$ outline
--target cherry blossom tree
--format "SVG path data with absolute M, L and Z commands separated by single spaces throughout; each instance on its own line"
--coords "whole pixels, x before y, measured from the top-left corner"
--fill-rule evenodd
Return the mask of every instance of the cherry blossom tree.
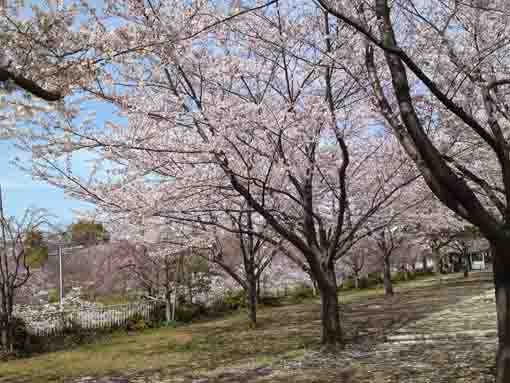
M 249 312 L 249 317 L 251 326 L 255 326 L 257 321 L 257 305 L 260 295 L 260 281 L 264 273 L 275 255 L 280 251 L 278 243 L 271 239 L 267 232 L 267 225 L 262 225 L 263 227 L 257 231 L 254 224 L 254 212 L 250 210 L 239 212 L 232 222 L 237 228 L 235 234 L 228 236 L 217 237 L 211 251 L 210 261 L 218 265 L 241 286 L 246 293 Z
M 365 44 L 365 61 L 373 90 L 375 104 L 405 149 L 418 166 L 431 190 L 447 207 L 479 229 L 491 244 L 494 255 L 494 276 L 497 306 L 499 346 L 497 356 L 497 382 L 510 382 L 510 313 L 508 309 L 510 294 L 508 250 L 510 241 L 508 234 L 510 187 L 510 160 L 506 130 L 508 123 L 508 60 L 506 55 L 509 11 L 507 1 L 498 1 L 446 2 L 439 1 L 421 2 L 408 1 L 390 4 L 387 0 L 374 0 L 369 7 L 360 2 L 348 4 L 319 0 L 320 4 L 343 25 L 356 32 L 361 46 Z M 433 134 L 439 130 L 451 138 L 446 147 L 439 145 Z M 421 98 L 430 102 L 421 103 Z
M 133 275 L 122 271 L 124 264 L 130 260 L 137 257 L 138 253 L 143 252 L 135 244 L 131 244 L 126 241 L 115 241 L 110 243 L 104 244 L 94 245 L 86 247 L 80 246 L 72 247 L 68 247 L 69 250 L 64 253 L 63 259 L 64 291 L 68 290 L 73 287 L 81 287 L 89 296 L 102 296 L 114 294 L 124 294 L 131 288 L 135 287 L 137 281 Z M 52 281 L 58 281 L 58 270 L 56 262 L 52 262 L 45 271 Z
M 146 49 L 116 55 L 85 90 L 116 105 L 128 124 L 112 121 L 105 126 L 62 120 L 62 124 L 42 120 L 38 128 L 20 137 L 20 141 L 36 152 L 33 168 L 34 175 L 66 189 L 70 194 L 93 202 L 106 214 L 123 214 L 131 217 L 158 216 L 193 227 L 222 225 L 217 216 L 225 212 L 237 212 L 224 201 L 239 199 L 279 236 L 305 259 L 321 296 L 322 343 L 333 346 L 343 342 L 336 285 L 335 264 L 360 240 L 387 223 L 376 216 L 400 197 L 401 189 L 416 180 L 416 174 L 390 134 L 380 126 L 374 126 L 368 98 L 357 76 L 359 65 L 352 73 L 349 49 L 356 50 L 357 42 L 352 32 L 342 28 L 316 5 L 297 8 L 286 2 L 272 2 L 234 14 L 242 17 L 228 17 L 210 4 L 202 4 L 208 12 L 203 12 L 198 3 L 166 2 L 154 7 L 137 8 L 135 12 L 114 7 L 110 9 L 123 24 L 116 32 L 133 46 L 146 46 Z M 71 169 L 73 155 L 86 149 L 96 154 L 90 177 L 82 177 Z M 261 236 L 256 231 L 243 224 L 245 235 Z
M 65 57 L 78 53 L 72 46 L 71 40 L 68 44 L 63 44 L 65 37 L 72 37 L 68 26 L 72 20 L 63 8 L 58 10 L 43 3 L 34 6 L 33 17 L 20 17 L 23 6 L 19 3 L 9 2 L 9 4 L 3 4 L 0 13 L 0 29 L 2 33 L 1 39 L 4 48 L 0 58 L 0 81 L 3 86 L 3 91 L 13 92 L 19 89 L 46 101 L 58 101 L 64 97 L 64 89 L 62 89 L 62 71 Z
M 367 259 L 370 255 L 370 248 L 366 246 L 366 242 L 360 244 L 357 248 L 351 250 L 342 260 L 342 264 L 346 265 L 353 277 L 354 281 L 354 288 L 359 289 L 359 284 L 360 278 L 365 268 L 367 261 Z
M 396 226 L 385 228 L 377 233 L 375 241 L 383 263 L 383 277 L 385 292 L 386 295 L 390 296 L 394 295 L 394 292 L 391 277 L 391 258 L 394 253 L 403 243 L 405 239 L 399 232 L 400 228 Z
M 373 252 L 382 270 L 385 293 L 388 297 L 394 295 L 394 291 L 391 276 L 392 265 L 399 264 L 407 271 L 407 266 L 411 265 L 413 272 L 419 251 L 423 242 L 423 228 L 427 222 L 432 226 L 439 224 L 430 214 L 431 206 L 435 206 L 435 200 L 421 178 L 408 187 L 391 207 L 392 216 L 387 218 L 386 225 L 382 227 L 371 236 Z
M 190 249 L 185 247 L 180 236 L 176 232 L 171 239 L 168 235 L 173 233 L 165 222 L 157 217 L 149 217 L 131 222 L 122 215 L 107 215 L 102 218 L 115 239 L 114 243 L 118 245 L 117 257 L 119 261 L 116 268 L 124 281 L 134 281 L 134 287 L 142 290 L 145 297 L 149 299 L 160 299 L 165 301 L 165 317 L 167 322 L 175 320 L 179 289 L 184 280 L 184 274 L 188 271 L 185 263 L 191 263 L 192 259 L 186 260 L 190 253 Z
M 10 138 L 14 136 L 28 124 L 37 124 L 39 120 L 55 113 L 66 113 L 68 117 L 77 115 L 79 109 L 78 98 L 83 99 L 81 91 L 85 85 L 94 80 L 98 66 L 105 65 L 106 55 L 97 55 L 111 40 L 111 36 L 106 33 L 98 33 L 99 18 L 90 12 L 86 2 L 76 1 L 57 2 L 49 0 L 33 2 L 8 1 L 0 8 L 0 41 L 3 47 L 0 56 L 0 138 Z

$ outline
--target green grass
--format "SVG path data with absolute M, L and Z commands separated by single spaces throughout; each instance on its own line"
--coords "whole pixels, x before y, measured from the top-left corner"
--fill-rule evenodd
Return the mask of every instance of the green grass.
M 127 375 L 151 371 L 158 371 L 165 376 L 190 376 L 228 367 L 250 364 L 267 364 L 283 358 L 300 356 L 306 348 L 319 348 L 320 328 L 319 322 L 320 308 L 317 299 L 308 299 L 301 304 L 262 308 L 259 312 L 257 329 L 250 329 L 244 312 L 239 312 L 219 320 L 196 323 L 175 328 L 164 328 L 147 330 L 136 334 L 117 333 L 108 338 L 71 350 L 41 355 L 29 358 L 0 363 L 0 383 L 48 383 L 63 382 L 75 377 L 86 376 Z M 348 305 L 353 313 L 358 313 L 363 319 L 349 318 L 348 312 L 345 326 L 348 339 L 351 331 L 358 333 L 360 326 L 370 328 L 387 326 L 394 319 L 377 316 L 394 315 L 392 310 L 386 311 L 384 305 L 394 308 L 398 302 L 385 300 L 383 289 L 355 290 L 340 293 L 340 301 Z M 402 312 L 415 312 L 424 305 L 423 299 L 431 298 L 430 303 L 449 294 L 436 287 L 439 283 L 436 277 L 400 283 L 396 288 L 397 294 L 396 299 L 402 301 Z M 446 289 L 450 285 L 463 283 L 463 279 L 453 275 L 442 285 Z M 377 307 L 374 312 L 362 313 L 371 301 L 377 301 Z M 329 375 L 324 381 L 342 381 Z M 407 291 L 422 298 L 408 297 Z M 287 382 L 303 381 L 294 377 Z
M 59 301 L 59 292 L 57 288 L 52 288 L 48 290 L 48 303 L 54 303 Z
M 421 287 L 432 286 L 440 287 L 444 284 L 453 283 L 464 280 L 463 273 L 450 273 L 452 274 L 436 275 L 420 276 L 413 280 L 396 282 L 392 283 L 396 292 L 403 292 Z M 351 289 L 341 290 L 339 293 L 340 301 L 344 303 L 350 302 L 360 298 L 376 297 L 385 295 L 385 291 L 383 286 L 376 286 L 376 287 L 361 289 Z M 476 277 L 479 274 L 475 273 Z
M 163 370 L 169 373 L 191 373 L 201 370 L 205 371 L 225 365 L 243 362 L 247 360 L 270 360 L 287 352 L 302 349 L 307 345 L 316 344 L 317 334 L 310 332 L 287 338 L 283 332 L 267 338 L 268 331 L 274 331 L 273 322 L 282 320 L 282 316 L 276 318 L 268 312 L 261 311 L 261 323 L 258 329 L 250 331 L 244 313 L 239 313 L 226 319 L 172 329 L 168 328 L 149 330 L 134 335 L 114 334 L 111 339 L 80 347 L 74 350 L 51 353 L 30 358 L 0 363 L 0 382 L 29 382 L 34 383 L 61 382 L 72 377 L 82 376 L 116 374 L 129 374 L 137 371 L 154 370 Z
M 352 288 L 339 291 L 339 298 L 341 303 L 347 303 L 361 298 L 365 298 L 383 296 L 385 293 L 384 287 L 380 285 L 379 286 L 362 289 L 356 289 Z M 437 276 L 432 275 L 430 276 L 420 276 L 413 280 L 397 282 L 393 284 L 395 291 L 404 291 L 424 286 L 430 285 L 439 284 L 439 280 Z M 460 273 L 446 275 L 447 279 L 457 279 L 463 276 Z M 444 281 L 445 276 L 443 276 Z

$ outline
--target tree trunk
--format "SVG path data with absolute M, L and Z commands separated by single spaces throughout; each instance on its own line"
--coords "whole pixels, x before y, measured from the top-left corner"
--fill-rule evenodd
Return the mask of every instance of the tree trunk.
M 458 262 L 459 261 L 455 262 L 455 258 L 454 260 L 453 255 L 450 255 L 449 258 L 449 267 L 448 271 L 449 273 L 453 273 L 461 270 L 456 270 L 456 265 L 458 268 Z
M 469 276 L 470 266 L 469 258 L 469 254 L 465 254 L 463 258 L 463 267 L 464 275 L 463 273 L 464 278 L 467 278 Z
M 388 296 L 393 296 L 394 292 L 391 277 L 391 268 L 390 261 L 389 257 L 384 257 L 384 271 L 383 269 L 384 275 L 384 279 L 383 277 L 384 282 L 385 294 Z
M 13 350 L 12 324 L 12 319 L 10 314 L 5 314 L 3 319 L 0 325 L 1 328 L 0 333 L 0 337 L 1 345 L 4 351 L 8 352 L 12 352 Z
M 322 344 L 326 346 L 334 346 L 341 345 L 343 341 L 342 331 L 340 322 L 338 298 L 336 289 L 328 288 L 320 289 L 321 305 L 321 327 L 322 325 L 321 340 Z
M 438 260 L 437 272 L 438 274 L 442 274 L 443 272 L 444 263 L 442 259 L 440 257 Z
M 257 283 L 256 278 L 252 277 L 248 279 L 247 300 L 249 312 L 250 327 L 255 327 L 257 320 Z
M 433 247 L 432 250 L 433 268 L 433 272 L 437 274 L 440 274 L 441 272 L 441 259 L 439 249 L 438 249 L 435 247 Z
M 2 349 L 5 351 L 7 351 L 9 350 L 8 343 L 8 333 L 7 328 L 3 323 L 0 332 L 0 337 Z
M 173 294 L 171 307 L 172 307 L 171 319 L 172 321 L 176 321 L 176 317 L 177 301 L 178 301 L 177 296 L 178 293 L 177 288 L 178 285 L 176 284 L 174 288 Z
M 316 296 L 317 294 L 317 282 L 313 275 L 310 273 L 309 272 L 309 277 L 312 284 L 312 292 L 313 296 Z
M 359 287 L 359 277 L 357 273 L 355 273 L 354 278 L 354 285 L 355 289 L 358 289 Z
M 256 292 L 257 290 L 257 303 L 259 304 L 261 301 L 261 282 L 259 277 L 257 280 L 256 286 L 257 286 Z
M 165 295 L 165 319 L 167 323 L 167 324 L 172 320 L 171 303 L 171 296 L 170 292 L 167 292 Z
M 343 346 L 343 337 L 339 312 L 340 310 L 338 300 L 336 277 L 334 264 L 329 264 L 327 270 L 323 270 L 322 278 L 316 278 L 318 288 L 320 293 L 321 301 L 321 342 L 326 348 L 333 349 L 339 346 Z
M 13 350 L 12 324 L 13 322 L 12 314 L 14 305 L 13 304 L 13 297 L 12 293 L 4 295 L 0 299 L 0 303 L 3 305 L 0 308 L 0 344 L 4 351 L 8 352 L 12 352 Z
M 423 272 L 426 273 L 427 271 L 427 258 L 424 254 L 422 260 L 422 264 Z
M 494 257 L 494 279 L 496 299 L 497 320 L 498 328 L 498 349 L 496 357 L 496 383 L 510 383 L 510 259 L 507 254 L 510 248 L 510 241 L 502 241 L 492 245 Z
M 404 265 L 402 265 L 401 268 L 401 273 L 403 274 L 404 280 L 404 281 L 408 281 L 409 279 L 409 273 L 406 266 Z

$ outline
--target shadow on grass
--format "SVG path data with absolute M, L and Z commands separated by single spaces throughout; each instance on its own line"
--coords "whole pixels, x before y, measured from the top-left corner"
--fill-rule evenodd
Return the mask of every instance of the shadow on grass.
M 109 375 L 131 377 L 158 375 L 161 379 L 182 377 L 187 382 L 215 371 L 214 378 L 205 381 L 222 383 L 264 381 L 267 370 L 259 369 L 281 359 L 286 355 L 297 355 L 305 349 L 317 350 L 319 346 L 320 328 L 320 306 L 318 301 L 307 301 L 302 304 L 272 308 L 263 308 L 259 313 L 259 322 L 257 328 L 251 330 L 244 315 L 235 315 L 229 318 L 194 324 L 173 329 L 157 329 L 133 335 L 115 335 L 109 342 L 90 345 L 70 351 L 56 353 L 0 364 L 0 383 L 32 383 L 69 382 L 71 378 L 82 376 L 104 376 Z M 374 296 L 355 299 L 343 305 L 343 321 L 347 343 L 375 343 L 384 340 L 385 335 L 411 322 L 418 320 L 470 296 L 476 295 L 486 288 L 489 281 L 474 277 L 465 280 L 461 279 L 450 280 L 441 285 L 419 286 L 412 289 L 398 288 L 394 297 Z M 336 369 L 332 370 L 308 371 L 309 380 L 304 380 L 289 373 L 289 377 L 270 376 L 267 381 L 280 382 L 323 382 L 332 381 L 347 382 L 348 370 Z M 223 370 L 227 367 L 248 366 L 237 373 Z

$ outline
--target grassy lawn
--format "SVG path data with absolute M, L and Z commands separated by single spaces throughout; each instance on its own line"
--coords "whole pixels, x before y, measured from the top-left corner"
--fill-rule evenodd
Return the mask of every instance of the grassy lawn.
M 74 377 L 111 375 L 132 377 L 141 376 L 157 376 L 162 379 L 149 382 L 173 382 L 165 379 L 180 377 L 181 381 L 190 382 L 197 377 L 215 375 L 214 381 L 222 382 L 253 381 L 264 381 L 264 373 L 256 366 L 269 366 L 289 360 L 299 359 L 306 352 L 319 349 L 319 304 L 315 299 L 300 304 L 260 309 L 258 329 L 249 329 L 244 313 L 238 313 L 224 319 L 193 324 L 176 328 L 166 328 L 150 330 L 134 334 L 118 333 L 105 340 L 68 351 L 47 354 L 25 359 L 0 363 L 0 383 L 34 383 L 65 382 Z M 436 279 L 427 278 L 403 283 L 397 286 L 397 294 L 391 298 L 384 298 L 382 289 L 359 291 L 350 291 L 340 294 L 343 305 L 343 319 L 347 340 L 351 345 L 367 339 L 383 341 L 385 334 L 411 322 L 421 319 L 432 313 L 483 291 L 488 285 L 482 285 L 477 274 L 465 281 L 457 275 L 452 275 L 439 286 Z M 355 375 L 367 369 L 360 365 L 356 373 L 353 363 L 350 368 L 309 368 L 306 373 L 310 375 L 308 380 L 303 380 L 305 375 L 296 376 L 291 369 L 285 374 L 272 375 L 267 381 L 284 382 L 314 381 L 318 382 L 347 381 L 345 377 Z M 252 375 L 231 377 L 231 368 L 252 371 Z

